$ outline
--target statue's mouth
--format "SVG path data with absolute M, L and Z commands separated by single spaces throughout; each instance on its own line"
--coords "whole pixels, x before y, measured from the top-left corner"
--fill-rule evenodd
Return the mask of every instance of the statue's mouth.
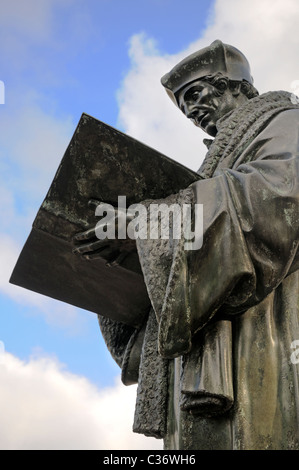
M 207 111 L 203 111 L 205 112 L 201 112 L 198 117 L 197 120 L 198 120 L 198 124 L 201 125 L 203 121 L 206 117 L 209 117 L 209 112 Z
M 193 119 L 193 121 L 196 126 L 203 127 L 205 126 L 205 122 L 209 121 L 210 116 L 209 114 L 209 110 L 201 110 Z

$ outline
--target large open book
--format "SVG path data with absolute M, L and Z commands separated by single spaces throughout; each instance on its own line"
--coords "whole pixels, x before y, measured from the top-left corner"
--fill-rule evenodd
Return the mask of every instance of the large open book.
M 128 205 L 150 199 L 159 199 L 184 189 L 199 178 L 197 174 L 140 142 L 88 115 L 83 114 L 60 164 L 51 186 L 34 220 L 31 232 L 25 244 L 12 274 L 10 282 L 28 289 L 93 312 L 137 326 L 150 307 L 150 303 L 141 270 L 137 253 L 130 254 L 125 260 L 123 265 L 115 268 L 107 268 L 105 260 L 97 259 L 88 261 L 73 253 L 74 244 L 72 239 L 75 234 L 95 225 L 99 220 L 92 209 L 88 205 L 89 199 L 95 199 L 117 206 L 119 196 L 126 196 Z

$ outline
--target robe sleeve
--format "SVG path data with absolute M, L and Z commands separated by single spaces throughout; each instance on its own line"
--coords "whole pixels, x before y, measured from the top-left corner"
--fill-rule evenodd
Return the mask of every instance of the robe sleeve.
M 232 169 L 222 166 L 212 178 L 196 182 L 192 186 L 195 203 L 203 205 L 203 243 L 201 249 L 194 251 L 185 251 L 181 243 L 174 254 L 173 263 L 160 319 L 159 342 L 161 353 L 169 357 L 174 357 L 190 350 L 193 335 L 212 319 L 226 315 L 240 314 L 261 301 L 281 283 L 284 278 L 299 268 L 298 252 L 299 214 L 299 152 L 299 110 L 291 110 L 280 113 L 251 143 L 241 155 Z M 185 309 L 180 299 L 184 299 Z

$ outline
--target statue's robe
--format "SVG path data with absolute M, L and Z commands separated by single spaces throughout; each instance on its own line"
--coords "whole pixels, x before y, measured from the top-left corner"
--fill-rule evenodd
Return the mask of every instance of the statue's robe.
M 218 132 L 199 171 L 200 179 L 188 188 L 164 200 L 168 204 L 203 204 L 203 246 L 197 250 L 184 250 L 184 240 L 136 240 L 139 256 L 152 307 L 149 317 L 139 330 L 100 317 L 100 325 L 109 350 L 122 369 L 122 377 L 125 384 L 138 383 L 134 431 L 164 439 L 165 449 L 299 449 L 299 356 L 294 349 L 299 338 L 299 256 L 298 251 L 299 227 L 299 106 L 292 103 L 292 96 L 285 92 L 271 92 L 251 100 L 218 122 Z

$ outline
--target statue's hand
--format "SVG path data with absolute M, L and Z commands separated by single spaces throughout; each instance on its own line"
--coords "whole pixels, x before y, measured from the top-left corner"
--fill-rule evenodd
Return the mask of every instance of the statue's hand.
M 121 264 L 130 252 L 136 251 L 136 245 L 135 240 L 111 238 L 108 237 L 109 231 L 109 227 L 113 228 L 113 233 L 117 234 L 119 224 L 122 223 L 128 224 L 132 220 L 132 216 L 126 212 L 120 212 L 119 209 L 115 209 L 109 215 L 109 219 L 105 218 L 105 222 L 99 222 L 94 226 L 83 232 L 76 234 L 72 239 L 77 246 L 73 249 L 73 253 L 81 255 L 88 260 L 102 258 L 107 261 L 106 266 L 116 266 Z M 89 200 L 89 207 L 98 207 L 102 202 L 95 200 Z M 104 228 L 107 235 L 105 238 L 101 237 L 100 240 L 97 235 L 99 232 L 104 233 L 101 229 Z

